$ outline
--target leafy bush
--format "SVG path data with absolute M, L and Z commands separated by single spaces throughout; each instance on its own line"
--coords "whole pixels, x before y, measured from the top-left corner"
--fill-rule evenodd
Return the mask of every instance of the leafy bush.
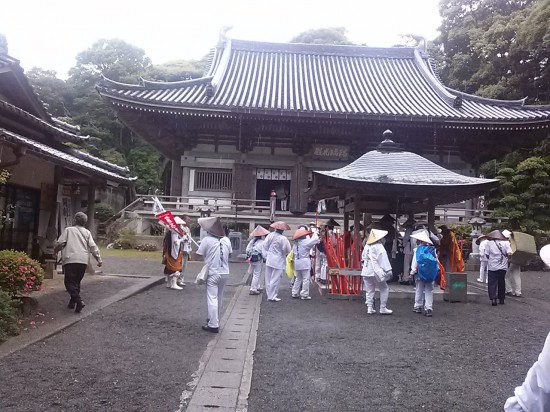
M 121 236 L 113 242 L 113 247 L 116 249 L 132 249 L 136 248 L 137 242 L 136 235 L 135 231 L 130 229 L 124 228 L 120 230 L 119 236 Z
M 136 246 L 136 249 L 142 251 L 154 251 L 158 250 L 158 247 L 154 244 L 144 243 L 146 244 L 141 244 Z
M 4 342 L 9 336 L 17 335 L 19 333 L 19 329 L 17 326 L 17 310 L 11 297 L 8 293 L 0 291 L 0 343 Z
M 100 204 L 95 205 L 95 216 L 99 221 L 100 222 L 104 222 L 110 218 L 115 215 L 115 211 L 111 205 L 103 203 L 98 203 Z
M 42 284 L 44 271 L 39 262 L 30 258 L 23 252 L 11 250 L 2 250 L 0 253 L 0 289 L 13 296 L 21 293 L 26 294 L 34 290 L 39 290 Z

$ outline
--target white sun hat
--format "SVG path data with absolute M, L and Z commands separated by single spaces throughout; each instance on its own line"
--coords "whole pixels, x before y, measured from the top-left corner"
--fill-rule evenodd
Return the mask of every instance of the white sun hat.
M 385 237 L 388 233 L 388 231 L 384 230 L 375 229 L 371 229 L 369 236 L 367 240 L 366 244 L 370 244 L 369 245 L 378 241 Z
M 414 232 L 409 236 L 420 241 L 433 245 L 433 243 L 431 240 L 427 231 L 423 229 Z

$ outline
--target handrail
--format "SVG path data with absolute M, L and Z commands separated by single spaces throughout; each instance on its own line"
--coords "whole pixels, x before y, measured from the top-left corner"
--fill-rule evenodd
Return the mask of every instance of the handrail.
M 126 211 L 130 208 L 139 203 L 144 201 L 142 197 L 138 197 L 138 198 L 120 210 L 112 216 L 105 221 L 100 223 L 106 226 L 111 223 L 113 223 L 110 221 L 113 221 L 120 216 Z

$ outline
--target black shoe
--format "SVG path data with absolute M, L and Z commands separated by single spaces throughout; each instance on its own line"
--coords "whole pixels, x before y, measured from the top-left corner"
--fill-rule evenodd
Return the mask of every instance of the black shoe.
M 70 300 L 67 306 L 68 309 L 74 309 L 76 304 L 76 302 L 72 300 Z
M 492 299 L 492 306 L 497 306 L 497 299 Z
M 504 299 L 499 299 L 499 304 L 504 305 L 502 304 L 506 304 L 505 303 Z
M 425 316 L 428 317 L 432 317 L 432 311 L 431 309 L 427 309 L 425 312 Z
M 81 311 L 85 306 L 85 304 L 81 301 L 82 302 L 77 302 L 76 304 L 75 313 L 80 313 Z
M 508 296 L 513 296 L 515 295 L 511 292 L 505 292 L 505 295 Z
M 413 312 L 420 314 L 422 313 L 422 307 L 414 307 L 413 310 Z
M 205 332 L 206 331 L 213 333 L 217 333 L 219 332 L 219 328 L 216 328 L 210 327 L 207 325 L 203 325 L 202 328 Z

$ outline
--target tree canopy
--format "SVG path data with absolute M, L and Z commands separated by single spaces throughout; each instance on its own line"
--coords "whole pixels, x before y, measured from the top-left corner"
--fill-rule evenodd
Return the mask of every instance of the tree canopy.
M 333 27 L 329 28 L 311 29 L 299 34 L 290 40 L 291 43 L 325 44 L 344 45 L 349 45 L 353 44 L 347 37 L 345 27 Z
M 550 48 L 550 1 L 524 0 L 440 0 L 440 12 L 443 19 L 436 45 L 442 48 L 443 54 L 441 77 L 448 86 L 465 92 L 491 98 L 504 99 L 520 99 L 526 97 L 533 103 L 550 101 L 550 79 L 548 64 L 548 59 Z

